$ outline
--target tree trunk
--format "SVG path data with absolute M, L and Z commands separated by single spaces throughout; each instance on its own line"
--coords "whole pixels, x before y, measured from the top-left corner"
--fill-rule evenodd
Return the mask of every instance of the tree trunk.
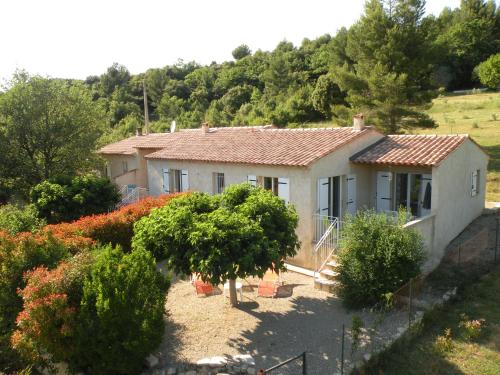
M 238 304 L 237 297 L 236 284 L 236 280 L 233 279 L 232 281 L 230 278 L 229 283 L 229 293 L 230 303 L 232 307 L 234 307 Z

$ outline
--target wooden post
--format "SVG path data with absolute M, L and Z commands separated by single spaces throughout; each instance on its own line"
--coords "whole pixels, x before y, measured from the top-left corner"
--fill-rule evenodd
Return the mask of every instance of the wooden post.
M 342 334 L 341 351 L 341 367 L 340 374 L 343 375 L 344 371 L 344 351 L 345 333 L 345 326 L 343 323 L 342 328 Z
M 306 352 L 303 352 L 303 369 L 302 373 L 303 375 L 307 375 L 307 367 L 306 356 Z

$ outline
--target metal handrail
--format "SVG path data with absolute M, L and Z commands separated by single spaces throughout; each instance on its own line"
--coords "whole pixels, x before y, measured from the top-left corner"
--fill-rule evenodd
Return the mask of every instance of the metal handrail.
M 314 247 L 313 252 L 315 259 L 315 267 L 314 276 L 321 271 L 321 270 L 325 265 L 336 250 L 338 245 L 339 233 L 339 219 L 335 218 L 331 223 L 325 232 L 317 243 Z M 335 237 L 332 237 L 332 234 L 335 229 Z M 328 253 L 324 252 L 327 251 Z

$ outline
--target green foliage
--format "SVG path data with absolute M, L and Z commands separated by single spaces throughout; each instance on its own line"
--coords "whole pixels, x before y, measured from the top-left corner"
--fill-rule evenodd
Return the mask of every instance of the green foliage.
M 159 345 L 163 334 L 164 324 L 163 320 L 165 295 L 169 282 L 157 271 L 154 259 L 148 252 L 141 249 L 125 255 L 120 249 L 108 246 L 95 249 L 94 254 L 82 253 L 61 264 L 54 271 L 43 267 L 35 269 L 27 275 L 27 286 L 20 293 L 24 302 L 24 310 L 18 315 L 16 332 L 12 336 L 12 345 L 32 365 L 51 367 L 58 362 L 66 362 L 72 371 L 83 371 L 95 374 L 135 374 L 139 372 L 146 356 Z
M 256 275 L 262 276 L 268 268 L 282 269 L 284 259 L 295 255 L 298 248 L 298 241 L 295 233 L 298 217 L 294 209 L 268 191 L 245 184 L 230 186 L 222 195 L 214 196 L 198 193 L 172 200 L 168 206 L 153 210 L 149 216 L 142 219 L 136 223 L 132 247 L 148 249 L 158 259 L 167 259 L 169 265 L 175 272 L 187 274 L 194 272 L 200 273 L 203 279 L 208 280 L 215 284 L 223 283 L 227 280 Z
M 235 60 L 239 60 L 251 54 L 251 50 L 250 49 L 246 44 L 243 44 L 239 46 L 232 51 L 232 56 L 233 56 Z
M 24 71 L 15 75 L 8 90 L 0 97 L 0 149 L 2 149 L 2 158 L 8 168 L 0 169 L 0 178 L 15 178 L 17 190 L 26 194 L 29 188 L 45 179 L 64 174 L 73 174 L 78 171 L 92 168 L 95 163 L 93 152 L 96 142 L 102 131 L 100 123 L 102 112 L 98 103 L 93 102 L 90 91 L 81 83 L 69 83 L 65 81 L 44 78 L 37 76 L 30 77 Z
M 27 237 L 20 237 L 14 238 L 0 234 L 0 355 L 0 371 L 4 371 L 10 373 L 21 365 L 21 361 L 10 348 L 10 337 L 15 326 L 15 320 L 22 307 L 22 301 L 20 297 L 17 293 L 17 290 L 25 287 L 25 282 L 23 278 L 24 273 L 34 268 L 42 265 L 51 268 L 56 266 L 59 261 L 69 256 L 69 252 L 60 242 L 55 240 L 49 236 L 46 240 L 41 241 L 38 239 Z
M 477 70 L 478 75 L 481 82 L 483 84 L 486 86 L 494 89 L 500 86 L 500 53 L 491 56 L 485 61 L 478 65 Z
M 400 224 L 389 221 L 386 215 L 376 213 L 372 211 L 360 211 L 357 215 L 348 217 L 342 230 L 341 251 L 339 255 L 341 294 L 347 306 L 353 307 L 368 306 L 383 301 L 385 293 L 393 292 L 411 278 L 418 275 L 425 256 L 422 238 L 417 232 L 405 228 Z M 405 215 L 400 213 L 400 223 L 405 221 Z
M 75 336 L 78 349 L 75 359 L 75 367 L 99 374 L 117 373 L 122 374 L 134 374 L 140 372 L 144 359 L 160 344 L 164 331 L 165 293 L 168 287 L 168 282 L 156 269 L 154 258 L 146 251 L 139 249 L 125 255 L 119 248 L 113 249 L 108 247 L 100 250 L 90 275 L 84 284 L 80 311 L 78 315 Z
M 50 223 L 55 223 L 63 221 L 71 221 L 83 216 L 107 212 L 119 202 L 119 193 L 115 185 L 106 178 L 101 178 L 91 174 L 69 178 L 59 178 L 45 181 L 35 186 L 31 191 L 30 197 L 33 204 L 37 211 L 39 216 L 44 218 Z
M 33 205 L 28 205 L 23 208 L 20 208 L 12 204 L 8 204 L 0 207 L 0 231 L 2 230 L 7 232 L 12 235 L 22 232 L 33 232 L 41 228 L 46 224 L 44 220 L 39 218 L 37 214 L 37 211 Z

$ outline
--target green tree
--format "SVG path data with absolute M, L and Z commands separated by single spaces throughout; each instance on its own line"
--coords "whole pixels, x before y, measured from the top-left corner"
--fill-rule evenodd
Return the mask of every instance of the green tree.
M 106 178 L 101 178 L 91 174 L 69 178 L 70 177 L 62 177 L 55 179 L 45 181 L 33 187 L 30 194 L 31 201 L 37 212 L 39 217 L 46 219 L 48 223 L 57 223 L 63 221 L 71 221 L 79 218 L 85 216 L 107 212 L 116 206 L 120 199 L 116 185 L 112 183 Z
M 27 205 L 21 208 L 11 204 L 0 206 L 0 229 L 7 232 L 12 235 L 22 232 L 33 232 L 45 225 L 45 220 L 38 218 L 37 211 L 33 205 Z
M 71 174 L 94 167 L 96 158 L 93 153 L 96 141 L 102 132 L 101 122 L 102 112 L 99 106 L 94 103 L 90 91 L 81 84 L 77 83 L 69 84 L 63 81 L 35 76 L 31 77 L 24 73 L 18 73 L 14 77 L 7 92 L 0 97 L 0 134 L 7 142 L 2 150 L 3 156 L 9 165 L 15 165 L 15 169 L 11 168 L 7 171 L 0 171 L 6 173 L 2 178 L 16 178 L 18 188 L 26 194 L 30 187 L 48 178 L 63 174 Z
M 250 49 L 246 44 L 243 44 L 239 46 L 232 51 L 232 56 L 233 56 L 235 60 L 239 60 L 251 54 L 251 50 Z
M 199 273 L 203 279 L 215 284 L 224 283 L 229 279 L 231 303 L 236 304 L 235 280 L 239 277 L 262 276 L 270 267 L 276 270 L 283 269 L 285 258 L 295 255 L 298 248 L 298 241 L 295 231 L 298 221 L 298 217 L 294 209 L 268 191 L 245 184 L 230 186 L 222 195 L 214 196 L 198 193 L 172 200 L 168 206 L 155 210 L 149 215 L 136 223 L 133 247 L 146 249 L 152 252 L 157 259 L 166 259 L 174 272 L 188 274 Z
M 490 58 L 478 65 L 477 69 L 477 73 L 482 84 L 486 86 L 494 89 L 500 86 L 500 53 L 488 57 Z

